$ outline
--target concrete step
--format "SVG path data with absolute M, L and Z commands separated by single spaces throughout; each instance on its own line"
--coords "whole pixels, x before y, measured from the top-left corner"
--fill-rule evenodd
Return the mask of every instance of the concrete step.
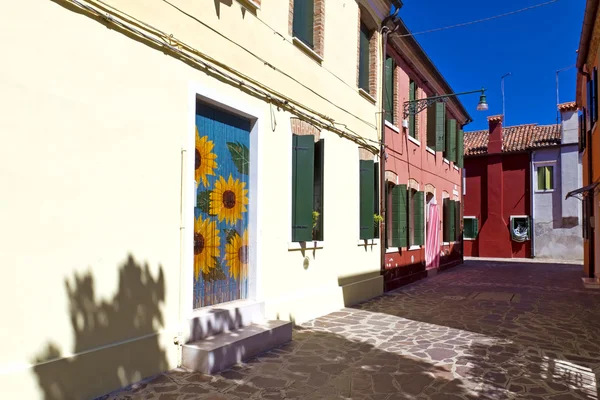
M 229 332 L 256 323 L 264 322 L 264 302 L 259 302 L 251 300 L 238 300 L 196 310 L 191 315 L 189 319 L 189 332 L 184 332 L 183 343 L 189 343 L 198 341 L 208 337 L 217 335 L 223 332 Z
M 291 322 L 275 320 L 276 321 L 266 321 L 260 324 L 254 324 L 229 332 L 224 332 L 214 336 L 207 337 L 202 340 L 183 345 L 182 354 L 182 363 L 183 367 L 206 374 L 212 374 L 227 369 L 236 364 L 288 342 L 292 340 L 292 326 Z

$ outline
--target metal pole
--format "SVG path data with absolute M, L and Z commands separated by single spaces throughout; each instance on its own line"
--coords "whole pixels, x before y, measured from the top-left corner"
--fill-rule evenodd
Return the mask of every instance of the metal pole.
M 574 63 L 573 65 L 560 69 L 556 71 L 556 93 L 557 97 L 556 108 L 557 116 L 556 120 L 558 125 L 560 122 L 560 113 L 558 109 L 558 105 L 560 104 L 559 89 L 559 73 L 570 69 L 575 67 L 576 66 Z
M 507 76 L 511 75 L 511 73 L 509 72 L 501 77 L 501 83 L 502 103 L 503 111 L 502 113 L 504 121 L 503 122 L 504 126 L 507 126 L 505 114 L 505 96 L 504 81 Z

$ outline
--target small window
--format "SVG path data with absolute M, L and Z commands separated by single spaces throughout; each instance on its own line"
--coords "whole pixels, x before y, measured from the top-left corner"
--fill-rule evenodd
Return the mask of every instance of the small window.
M 385 74 L 384 76 L 385 80 L 384 84 L 385 84 L 384 98 L 385 116 L 386 121 L 392 124 L 395 124 L 394 113 L 394 106 L 395 84 L 394 76 L 395 64 L 393 58 L 387 56 L 385 66 Z
M 474 240 L 477 238 L 478 232 L 478 219 L 475 217 L 464 217 L 463 222 L 464 227 L 463 229 L 463 233 L 464 239 L 470 240 Z
M 554 166 L 541 166 L 537 168 L 537 191 L 549 191 L 554 189 Z
M 368 93 L 370 93 L 370 52 L 372 33 L 364 22 L 361 21 L 360 28 L 359 58 L 359 87 Z
M 516 242 L 524 242 L 530 240 L 530 220 L 528 216 L 511 216 L 510 223 L 510 231 L 512 240 Z
M 314 48 L 314 0 L 294 0 L 293 15 L 293 36 L 297 38 L 311 48 Z
M 360 160 L 359 164 L 360 196 L 360 227 L 359 238 L 362 240 L 372 239 L 378 236 L 379 229 L 375 225 L 374 215 L 378 213 L 378 187 L 377 183 L 378 179 L 377 169 L 379 164 L 371 160 Z
M 409 116 L 409 135 L 414 138 L 418 140 L 418 134 L 416 114 L 412 113 Z M 417 83 L 410 79 L 409 90 L 409 100 L 410 102 L 418 100 L 418 88 Z

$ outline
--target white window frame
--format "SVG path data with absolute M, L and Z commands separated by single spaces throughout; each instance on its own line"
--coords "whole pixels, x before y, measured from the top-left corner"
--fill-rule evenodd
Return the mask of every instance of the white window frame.
M 557 161 L 544 161 L 542 162 L 534 162 L 535 174 L 535 182 L 533 182 L 534 188 L 534 193 L 553 193 L 556 189 L 556 171 Z M 545 190 L 538 188 L 538 169 L 542 167 L 553 167 L 552 176 L 552 189 Z

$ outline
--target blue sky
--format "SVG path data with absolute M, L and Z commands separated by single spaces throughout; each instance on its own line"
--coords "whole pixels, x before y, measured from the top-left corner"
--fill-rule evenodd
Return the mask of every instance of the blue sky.
M 475 121 L 465 127 L 467 131 L 487 128 L 487 116 L 502 113 L 501 76 L 509 72 L 513 74 L 505 79 L 506 125 L 510 126 L 527 123 L 551 124 L 556 122 L 556 71 L 575 64 L 585 5 L 585 0 L 561 0 L 556 3 L 517 14 L 468 26 L 414 36 L 456 92 L 468 91 L 486 87 L 489 111 L 485 112 L 476 111 L 479 95 L 462 96 L 461 100 Z M 544 2 L 547 0 L 513 0 L 501 1 L 479 0 L 404 0 L 404 6 L 400 11 L 400 16 L 413 33 L 479 19 L 516 10 Z M 576 68 L 559 73 L 560 103 L 575 100 Z

